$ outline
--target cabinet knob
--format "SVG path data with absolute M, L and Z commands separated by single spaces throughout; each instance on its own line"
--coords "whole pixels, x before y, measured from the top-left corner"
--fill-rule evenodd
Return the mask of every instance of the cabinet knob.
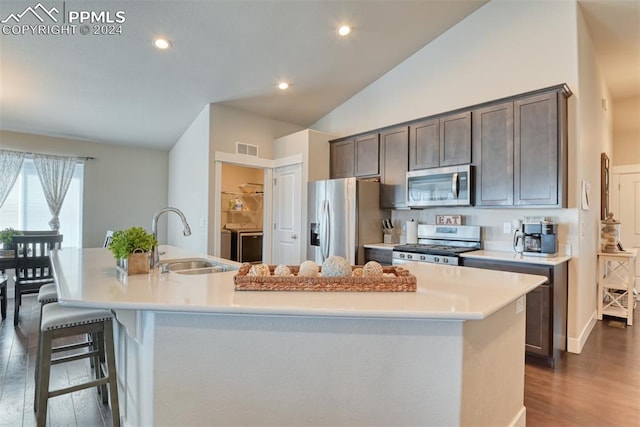
M 297 239 L 297 235 L 296 234 L 292 234 L 291 237 L 291 239 L 295 239 L 293 240 Z

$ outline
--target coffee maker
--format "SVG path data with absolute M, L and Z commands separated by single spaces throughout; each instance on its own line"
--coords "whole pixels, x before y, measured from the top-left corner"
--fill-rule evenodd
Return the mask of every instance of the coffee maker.
M 515 232 L 513 245 L 516 252 L 521 253 L 526 256 L 553 257 L 557 255 L 557 225 L 547 218 L 537 217 L 525 217 Z

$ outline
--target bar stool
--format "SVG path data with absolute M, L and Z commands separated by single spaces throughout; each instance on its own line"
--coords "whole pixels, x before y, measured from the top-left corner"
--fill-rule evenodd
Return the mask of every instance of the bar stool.
M 58 295 L 55 283 L 52 284 L 44 285 L 40 288 L 37 299 L 40 304 L 40 319 L 42 319 L 42 310 L 43 306 L 49 303 L 58 301 Z M 88 347 L 95 344 L 97 337 L 93 334 L 87 334 L 87 342 L 84 343 Z M 90 365 L 92 370 L 95 370 L 94 358 L 90 358 Z M 39 354 L 36 354 L 36 366 L 38 366 Z M 37 379 L 37 369 L 34 373 L 34 378 Z M 104 363 L 104 359 L 102 357 L 100 362 Z M 102 393 L 102 388 L 100 388 L 98 393 Z
M 2 319 L 6 319 L 7 299 L 8 298 L 7 293 L 7 287 L 8 277 L 4 274 L 0 274 L 0 315 Z
M 42 307 L 42 312 L 38 352 L 35 405 L 38 426 L 46 426 L 48 399 L 54 397 L 92 387 L 97 387 L 104 403 L 108 403 L 107 388 L 111 401 L 112 417 L 114 426 L 120 426 L 120 422 L 112 320 L 113 316 L 110 311 L 99 309 L 65 307 L 56 302 L 52 302 Z M 79 360 L 85 358 L 93 358 L 94 364 L 95 380 L 56 390 L 49 391 L 50 374 L 52 365 Z M 96 337 L 95 341 L 85 342 L 54 347 L 53 340 L 60 338 L 86 335 L 90 334 Z M 84 347 L 90 347 L 88 351 L 52 358 L 54 353 L 77 350 Z M 103 365 L 100 360 L 105 360 L 106 372 Z
M 40 325 L 42 321 L 42 312 L 43 306 L 49 303 L 58 301 L 58 296 L 57 291 L 54 284 L 47 284 L 49 285 L 44 285 L 39 289 L 37 300 L 40 304 Z M 36 367 L 40 366 L 39 365 L 39 352 L 37 352 L 36 357 Z M 34 377 L 37 381 L 38 370 L 37 372 L 37 368 L 34 373 Z M 36 396 L 37 398 L 37 391 Z M 93 362 L 92 365 L 93 368 Z

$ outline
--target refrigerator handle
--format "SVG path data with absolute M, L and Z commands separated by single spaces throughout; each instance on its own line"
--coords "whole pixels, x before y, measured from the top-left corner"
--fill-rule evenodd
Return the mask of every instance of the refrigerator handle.
M 321 233 L 320 240 L 322 260 L 323 263 L 329 255 L 329 238 L 330 234 L 329 211 L 329 200 L 323 200 L 322 205 Z

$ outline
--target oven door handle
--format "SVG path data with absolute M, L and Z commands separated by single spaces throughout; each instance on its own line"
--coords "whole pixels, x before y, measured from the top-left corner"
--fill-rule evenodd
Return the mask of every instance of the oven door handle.
M 459 195 L 459 177 L 457 172 L 453 174 L 452 173 L 452 177 L 451 190 L 453 194 L 455 199 L 457 199 Z

